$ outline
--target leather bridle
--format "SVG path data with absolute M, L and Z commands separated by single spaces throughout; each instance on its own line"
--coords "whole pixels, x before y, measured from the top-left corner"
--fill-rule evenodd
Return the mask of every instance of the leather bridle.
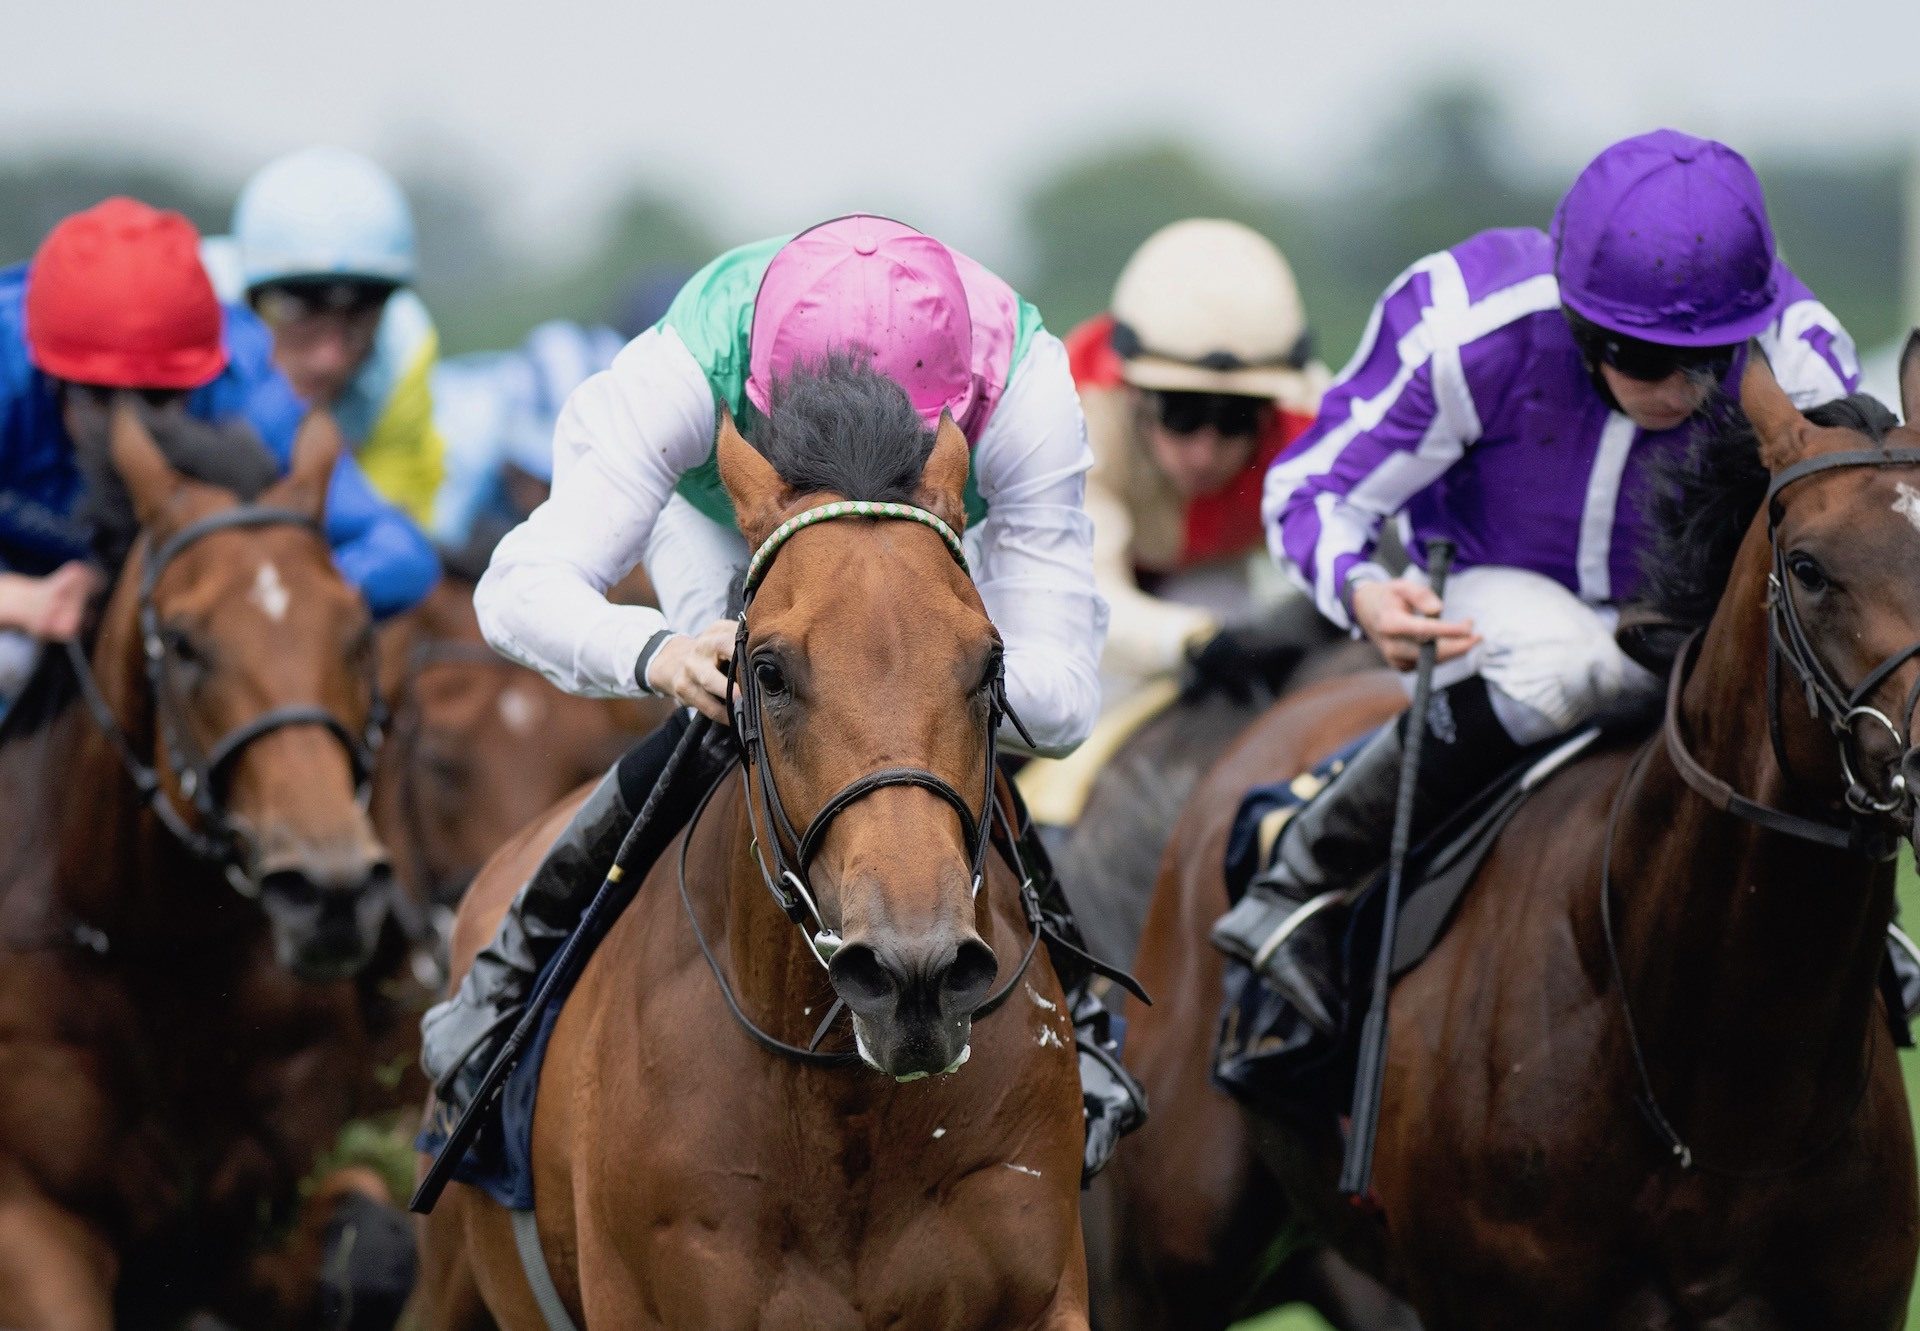
M 776 905 L 806 934 L 809 951 L 826 968 L 841 945 L 840 934 L 825 921 L 809 883 L 812 864 L 834 820 L 854 804 L 878 790 L 905 786 L 929 791 L 955 810 L 970 852 L 973 896 L 981 891 L 996 818 L 1006 830 L 1006 843 L 1020 878 L 1021 903 L 1031 937 L 1012 975 L 971 1014 L 976 1021 L 999 1008 L 1023 979 L 1043 938 L 1042 913 L 1033 877 L 1019 858 L 1018 835 L 996 795 L 998 729 L 1005 720 L 1031 745 L 1033 740 L 1009 705 L 1000 656 L 988 684 L 982 803 L 979 812 L 950 781 L 922 767 L 888 767 L 861 775 L 828 797 L 801 830 L 788 812 L 768 763 L 764 740 L 763 693 L 749 651 L 748 610 L 776 554 L 795 533 L 823 522 L 846 518 L 912 521 L 937 532 L 962 570 L 968 568 L 959 536 L 936 515 L 909 504 L 845 500 L 813 508 L 783 524 L 761 545 L 748 566 L 733 657 L 731 706 L 755 864 Z M 683 838 L 679 858 L 679 889 L 697 941 L 735 1020 L 763 1047 L 792 1059 L 824 1066 L 838 1066 L 860 1061 L 857 1051 L 821 1051 L 818 1046 L 845 1006 L 836 998 L 806 1046 L 790 1044 L 761 1029 L 742 1008 L 697 920 L 689 889 L 687 858 L 693 832 L 719 784 L 702 799 Z M 762 836 L 755 795 L 767 810 L 772 836 Z
M 1002 720 L 1009 721 L 1029 744 L 1033 742 L 1006 699 L 1003 660 L 996 652 L 992 677 L 988 682 L 983 789 L 977 816 L 970 801 L 946 779 L 925 768 L 902 766 L 884 768 L 859 776 L 826 799 L 801 831 L 790 817 L 771 772 L 764 746 L 763 689 L 750 654 L 748 616 L 756 593 L 779 550 L 797 533 L 823 522 L 850 517 L 912 521 L 937 532 L 963 571 L 967 566 L 959 536 L 934 514 L 910 504 L 850 501 L 817 506 L 781 525 L 759 548 L 748 567 L 732 665 L 734 731 L 739 741 L 756 862 L 769 892 L 789 919 L 802 928 L 812 919 L 811 949 L 824 967 L 841 944 L 838 933 L 827 924 L 809 887 L 812 864 L 834 821 L 856 802 L 884 788 L 911 787 L 930 791 L 956 811 L 970 853 L 971 891 L 978 896 L 991 837 L 997 757 L 997 733 Z M 754 808 L 755 787 L 773 825 L 771 836 L 762 836 Z
M 146 678 L 154 703 L 156 729 L 166 758 L 164 769 L 144 762 L 99 687 L 85 651 L 76 639 L 66 647 L 88 711 L 116 750 L 127 775 L 158 820 L 195 857 L 221 868 L 231 886 L 244 897 L 258 896 L 258 887 L 243 865 L 243 838 L 218 791 L 222 775 L 245 748 L 266 736 L 293 727 L 316 726 L 336 737 L 348 754 L 361 807 L 366 806 L 385 716 L 371 655 L 367 665 L 370 706 L 366 725 L 358 731 L 318 703 L 290 704 L 265 710 L 203 749 L 192 740 L 184 706 L 172 684 L 155 596 L 162 575 L 190 546 L 217 532 L 278 526 L 300 527 L 326 540 L 317 520 L 300 512 L 271 506 L 239 505 L 192 522 L 152 550 L 140 579 L 138 613 Z M 180 809 L 167 791 L 167 775 L 191 804 L 191 814 Z
M 1832 452 L 1796 463 L 1774 475 L 1765 498 L 1772 563 L 1768 581 L 1769 637 L 1767 675 L 1770 738 L 1783 775 L 1792 780 L 1780 713 L 1779 666 L 1784 661 L 1801 683 L 1810 715 L 1826 725 L 1835 741 L 1847 786 L 1842 798 L 1852 817 L 1844 824 L 1816 820 L 1761 804 L 1734 791 L 1728 783 L 1708 772 L 1690 751 L 1680 721 L 1680 697 L 1701 637 L 1696 633 L 1677 656 L 1670 675 L 1664 729 L 1666 747 L 1684 781 L 1718 808 L 1775 832 L 1829 847 L 1860 851 L 1884 860 L 1896 851 L 1896 839 L 1886 829 L 1888 816 L 1913 810 L 1919 793 L 1907 776 L 1920 762 L 1912 737 L 1912 716 L 1920 701 L 1920 677 L 1909 689 L 1898 720 L 1870 704 L 1874 695 L 1899 668 L 1920 654 L 1919 641 L 1889 655 L 1850 689 L 1837 680 L 1819 655 L 1803 623 L 1791 586 L 1790 553 L 1779 541 L 1783 491 L 1806 477 L 1840 469 L 1920 466 L 1920 448 Z M 1878 795 L 1866 784 L 1857 744 L 1858 726 L 1869 721 L 1883 728 L 1903 755 L 1890 776 L 1886 796 Z

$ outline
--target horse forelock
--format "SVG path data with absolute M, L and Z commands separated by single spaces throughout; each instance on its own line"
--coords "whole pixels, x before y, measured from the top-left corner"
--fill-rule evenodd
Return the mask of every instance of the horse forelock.
M 749 422 L 748 438 L 798 496 L 832 495 L 845 500 L 912 503 L 934 444 L 935 432 L 926 426 L 904 389 L 856 354 L 837 352 L 802 366 L 773 385 L 768 416 Z
M 1649 492 L 1650 541 L 1644 556 L 1642 601 L 1661 616 L 1683 624 L 1704 625 L 1711 618 L 1728 583 L 1740 547 L 1764 500 L 1772 477 L 1761 461 L 1756 431 L 1744 414 L 1726 411 L 1716 427 L 1705 428 L 1685 447 L 1655 460 Z M 1846 448 L 1897 446 L 1891 437 L 1899 428 L 1893 414 L 1873 396 L 1858 393 L 1808 410 L 1805 415 L 1815 427 L 1819 453 Z

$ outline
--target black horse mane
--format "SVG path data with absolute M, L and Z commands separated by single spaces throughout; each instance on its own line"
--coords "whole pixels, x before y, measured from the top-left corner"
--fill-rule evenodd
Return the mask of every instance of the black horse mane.
M 1645 579 L 1640 599 L 1660 616 L 1686 625 L 1704 625 L 1711 617 L 1725 588 L 1741 542 L 1765 498 L 1770 477 L 1760 460 L 1756 432 L 1743 413 L 1727 410 L 1717 428 L 1705 428 L 1686 449 L 1667 454 L 1653 466 L 1649 509 L 1652 537 L 1641 568 Z M 1811 409 L 1804 413 L 1815 425 L 1855 430 L 1879 445 L 1898 420 L 1874 396 L 1858 393 Z
M 786 483 L 801 494 L 832 493 L 846 499 L 879 502 L 913 502 L 936 435 L 923 422 L 904 389 L 859 356 L 836 351 L 820 362 L 802 366 L 772 386 L 768 417 L 752 423 L 749 438 Z

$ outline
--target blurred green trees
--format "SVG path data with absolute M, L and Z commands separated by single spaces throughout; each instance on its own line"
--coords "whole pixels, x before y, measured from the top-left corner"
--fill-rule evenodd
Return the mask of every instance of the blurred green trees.
M 1391 278 L 1418 257 L 1492 225 L 1544 225 L 1580 162 L 1538 163 L 1521 151 L 1508 109 L 1480 85 L 1460 82 L 1433 87 L 1390 120 L 1333 189 L 1275 187 L 1259 163 L 1226 163 L 1192 141 L 1166 136 L 1079 147 L 1044 169 L 1016 198 L 1025 264 L 982 253 L 1037 302 L 1052 325 L 1061 330 L 1102 308 L 1125 257 L 1155 228 L 1184 216 L 1213 215 L 1242 220 L 1274 238 L 1295 263 L 1323 357 L 1336 366 L 1349 355 L 1372 302 Z M 509 345 L 544 318 L 609 319 L 631 278 L 650 270 L 690 271 L 723 243 L 709 220 L 659 184 L 636 178 L 606 211 L 590 244 L 558 257 L 524 238 L 509 242 L 495 225 L 495 191 L 435 153 L 397 166 L 416 208 L 422 239 L 422 286 L 450 351 Z M 1888 341 L 1903 327 L 1900 299 L 1902 163 L 1893 153 L 1811 156 L 1748 143 L 1765 183 L 1782 247 L 1798 271 L 1844 319 L 1864 348 Z M 0 160 L 0 263 L 26 256 L 56 219 L 112 192 L 126 192 L 183 210 L 205 229 L 223 230 L 235 184 L 164 159 L 67 151 Z

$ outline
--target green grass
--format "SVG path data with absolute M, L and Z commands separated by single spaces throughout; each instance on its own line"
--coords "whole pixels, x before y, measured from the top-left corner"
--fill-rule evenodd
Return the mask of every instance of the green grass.
M 1242 1324 L 1235 1331 L 1328 1331 L 1327 1322 L 1302 1305 L 1293 1305 Z M 1911 857 L 1903 852 L 1902 869 L 1899 893 L 1901 919 L 1911 928 L 1920 920 L 1920 877 L 1916 877 Z M 1901 1053 L 1911 1112 L 1920 1104 L 1920 1050 L 1908 1050 Z M 1906 1325 L 1909 1331 L 1920 1331 L 1920 1290 L 1911 1301 Z M 1916 1135 L 1920 1137 L 1920 1112 L 1915 1112 Z

